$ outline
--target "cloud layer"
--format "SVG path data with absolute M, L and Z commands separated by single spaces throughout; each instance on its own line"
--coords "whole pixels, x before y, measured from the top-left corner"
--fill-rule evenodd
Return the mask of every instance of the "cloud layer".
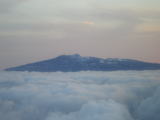
M 76 120 L 107 120 L 105 119 L 114 120 L 150 120 L 151 118 L 155 120 L 159 120 L 160 118 L 158 112 L 160 109 L 160 94 L 159 96 L 160 88 L 160 79 L 159 71 L 133 71 L 99 72 L 91 72 L 87 72 L 65 73 L 58 72 L 52 73 L 38 73 L 34 72 L 30 73 L 26 72 L 0 72 L 0 118 L 4 120 Z

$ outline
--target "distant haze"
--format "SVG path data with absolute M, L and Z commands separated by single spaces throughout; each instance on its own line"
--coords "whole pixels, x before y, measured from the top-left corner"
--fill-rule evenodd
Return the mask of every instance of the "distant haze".
M 23 64 L 55 57 L 59 55 L 79 53 L 83 56 L 92 56 L 106 58 L 126 58 L 135 59 L 152 62 L 160 62 L 160 53 L 159 55 L 160 47 L 160 1 L 156 0 L 118 0 L 70 0 L 4 0 L 0 0 L 0 69 L 2 69 Z

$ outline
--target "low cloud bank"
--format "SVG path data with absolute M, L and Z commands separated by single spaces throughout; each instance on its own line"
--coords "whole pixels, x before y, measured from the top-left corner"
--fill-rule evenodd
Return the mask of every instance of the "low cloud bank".
M 5 120 L 152 120 L 160 120 L 160 113 L 159 115 L 160 107 L 160 71 L 126 71 L 104 72 L 91 72 L 86 72 L 64 73 L 60 72 L 46 73 L 30 72 L 32 73 L 24 72 L 0 72 L 0 119 Z

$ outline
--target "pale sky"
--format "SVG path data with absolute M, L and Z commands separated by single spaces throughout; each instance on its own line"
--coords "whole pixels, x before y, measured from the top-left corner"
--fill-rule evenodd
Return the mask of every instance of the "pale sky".
M 24 64 L 55 57 L 64 54 L 71 54 L 78 53 L 83 56 L 92 56 L 106 58 L 126 58 L 135 59 L 152 62 L 160 62 L 160 0 L 0 0 L 0 69 Z

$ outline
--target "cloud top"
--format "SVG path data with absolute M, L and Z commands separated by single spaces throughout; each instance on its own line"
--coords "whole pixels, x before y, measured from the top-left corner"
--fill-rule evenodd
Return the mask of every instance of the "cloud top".
M 159 114 L 157 114 L 160 108 L 159 106 L 160 102 L 160 94 L 159 96 L 160 89 L 159 87 L 160 83 L 160 79 L 159 71 L 134 71 L 98 72 L 91 72 L 86 72 L 67 73 L 57 72 L 52 73 L 24 72 L 0 72 L 0 118 L 4 120 L 76 120 L 104 120 L 108 119 L 113 120 L 150 120 L 152 117 L 155 120 L 159 120 L 160 118 Z M 144 114 L 144 110 L 146 111 Z

